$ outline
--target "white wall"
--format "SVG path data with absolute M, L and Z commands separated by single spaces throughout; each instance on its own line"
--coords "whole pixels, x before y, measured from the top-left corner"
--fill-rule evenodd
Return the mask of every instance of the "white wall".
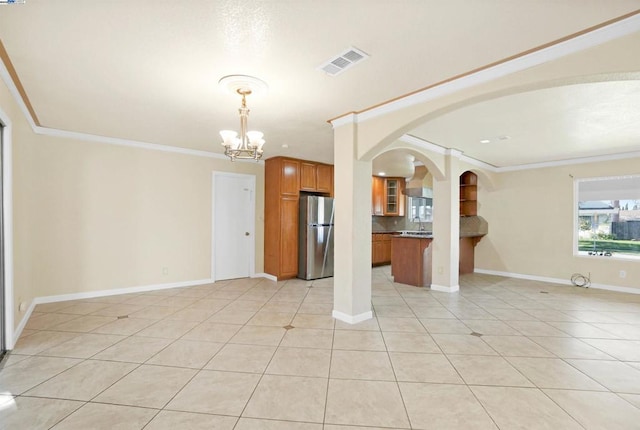
M 0 85 L 0 107 L 8 114 L 13 125 L 14 216 L 15 270 L 14 300 L 15 324 L 19 324 L 25 313 L 18 310 L 20 302 L 28 304 L 37 297 L 191 281 L 211 278 L 211 171 L 216 170 L 256 175 L 256 273 L 263 273 L 264 166 L 257 163 L 245 163 L 120 146 L 39 135 L 34 133 L 4 85 Z M 168 274 L 162 274 L 166 266 Z
M 574 203 L 574 179 L 635 174 L 640 173 L 640 158 L 500 173 L 495 190 L 491 191 L 479 181 L 479 214 L 489 222 L 489 234 L 481 240 L 476 249 L 476 268 L 488 270 L 569 280 L 573 273 L 591 274 L 591 280 L 594 284 L 640 289 L 640 261 L 626 261 L 602 257 L 578 257 L 573 255 Z M 619 276 L 621 269 L 627 273 L 625 279 Z

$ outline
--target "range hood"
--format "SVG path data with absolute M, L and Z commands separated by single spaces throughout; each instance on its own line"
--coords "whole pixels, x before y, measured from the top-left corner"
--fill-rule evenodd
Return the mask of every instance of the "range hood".
M 433 199 L 433 190 L 429 188 L 424 187 L 423 181 L 428 171 L 425 166 L 416 166 L 413 177 L 407 181 L 405 186 L 404 193 L 407 197 L 418 198 Z

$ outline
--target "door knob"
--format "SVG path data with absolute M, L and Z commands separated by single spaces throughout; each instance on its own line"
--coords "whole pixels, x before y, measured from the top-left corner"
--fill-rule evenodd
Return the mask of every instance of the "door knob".
M 251 234 L 249 232 L 245 232 L 245 236 L 249 236 Z

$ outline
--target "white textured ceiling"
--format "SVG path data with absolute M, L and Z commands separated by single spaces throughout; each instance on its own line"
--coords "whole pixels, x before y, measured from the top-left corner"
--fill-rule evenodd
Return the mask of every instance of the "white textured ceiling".
M 598 156 L 635 151 L 640 151 L 640 80 L 623 80 L 576 84 L 524 92 L 474 104 L 454 111 L 434 119 L 409 133 L 441 146 L 452 147 L 461 151 L 469 157 L 486 162 L 497 167 L 502 167 L 562 160 L 580 157 Z
M 145 0 L 127 1 L 30 0 L 24 5 L 0 6 L 0 38 L 42 126 L 58 129 L 221 153 L 218 130 L 238 127 L 237 108 L 240 100 L 215 86 L 220 77 L 230 74 L 253 74 L 269 83 L 269 94 L 247 100 L 251 110 L 249 125 L 266 133 L 265 157 L 281 155 L 331 162 L 333 158 L 332 130 L 327 120 L 351 111 L 359 111 L 559 39 L 639 9 L 640 0 L 558 0 L 540 3 L 529 0 L 403 0 L 278 1 L 258 0 Z M 501 166 L 637 149 L 637 121 L 638 84 L 612 82 L 533 91 L 464 107 L 411 133 L 443 146 L 462 149 L 466 155 Z M 317 70 L 318 65 L 352 45 L 370 54 L 372 58 L 333 78 Z M 476 140 L 501 134 L 513 136 L 503 145 L 477 146 Z M 594 138 L 615 134 L 615 143 Z M 623 50 L 619 55 L 637 55 Z

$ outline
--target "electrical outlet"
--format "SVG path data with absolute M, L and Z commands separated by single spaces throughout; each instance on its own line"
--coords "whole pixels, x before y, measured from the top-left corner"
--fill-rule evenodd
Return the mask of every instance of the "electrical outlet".
M 163 267 L 162 270 L 162 274 L 166 276 L 167 274 L 168 276 L 168 267 Z
M 624 270 L 620 270 L 619 275 L 620 278 L 625 278 L 626 276 L 626 271 Z
M 437 270 L 438 274 L 443 274 L 443 266 L 438 266 Z

